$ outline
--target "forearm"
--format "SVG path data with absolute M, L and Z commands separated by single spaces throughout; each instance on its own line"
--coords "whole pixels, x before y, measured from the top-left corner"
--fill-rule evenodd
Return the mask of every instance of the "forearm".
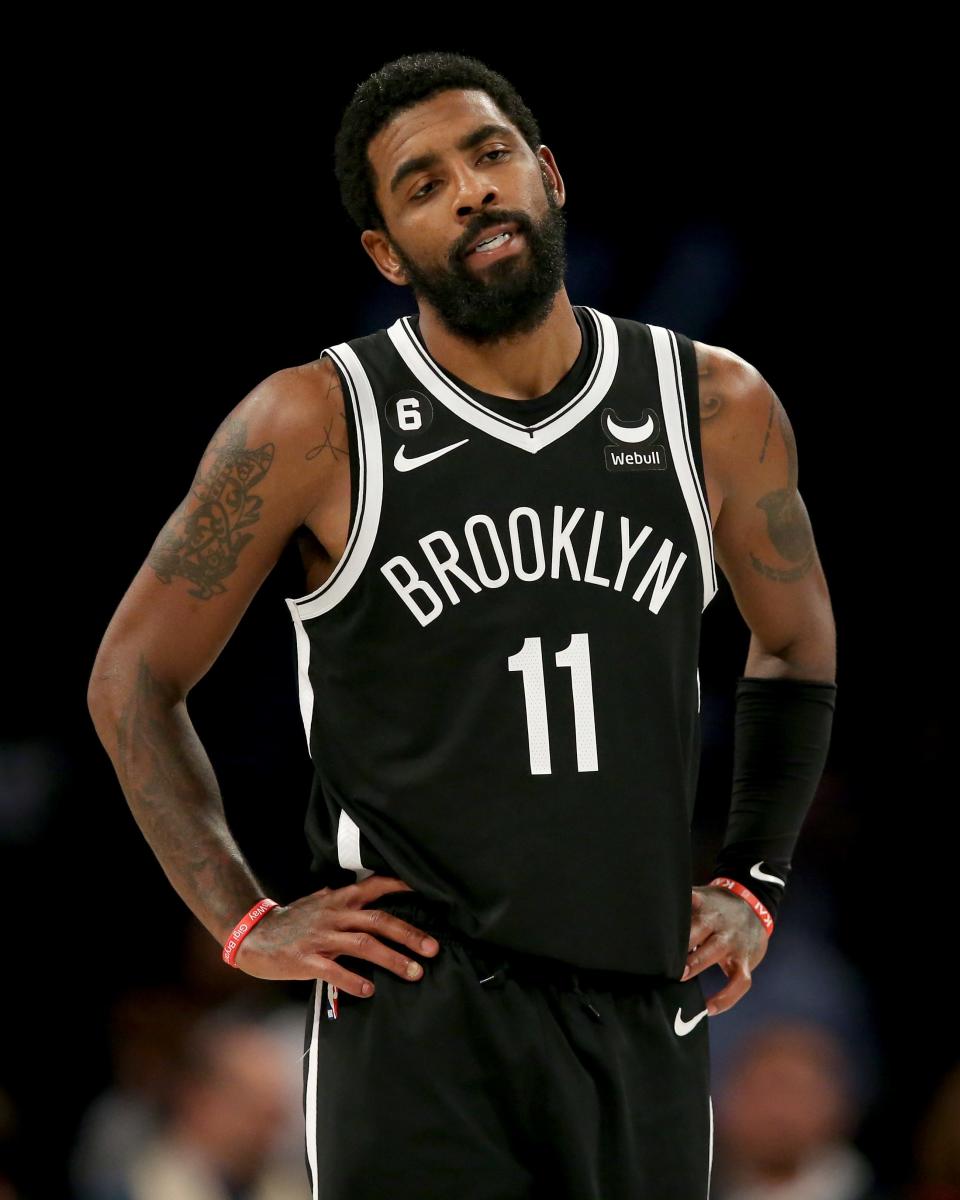
M 776 914 L 790 873 L 794 849 L 823 770 L 829 746 L 837 686 L 831 681 L 805 680 L 783 675 L 740 678 L 736 690 L 733 788 L 724 842 L 715 864 L 714 875 L 731 877 L 750 889 Z
M 239 919 L 264 892 L 229 831 L 214 770 L 189 717 L 184 699 L 172 697 L 158 682 L 143 659 L 138 668 L 131 668 L 128 678 L 113 678 L 109 687 L 90 695 L 88 703 L 97 733 L 111 759 L 132 814 L 174 889 L 216 940 L 222 944 Z

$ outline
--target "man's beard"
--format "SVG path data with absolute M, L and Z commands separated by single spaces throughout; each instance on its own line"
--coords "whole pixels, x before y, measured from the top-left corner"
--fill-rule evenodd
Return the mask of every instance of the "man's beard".
M 414 295 L 430 303 L 450 332 L 477 344 L 489 343 L 511 334 L 527 333 L 540 326 L 551 312 L 556 294 L 563 287 L 566 266 L 564 213 L 547 188 L 548 214 L 537 224 L 521 211 L 491 210 L 484 213 L 485 227 L 515 221 L 527 244 L 517 252 L 474 271 L 465 261 L 460 243 L 451 251 L 448 266 L 423 268 L 412 262 L 391 239 L 391 245 L 406 273 Z

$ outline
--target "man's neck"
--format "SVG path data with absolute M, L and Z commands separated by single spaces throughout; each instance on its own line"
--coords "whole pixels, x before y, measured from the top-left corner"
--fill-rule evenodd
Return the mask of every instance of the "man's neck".
M 427 349 L 436 362 L 460 379 L 481 391 L 507 399 L 524 400 L 535 398 L 549 393 L 570 370 L 578 358 L 582 344 L 581 330 L 565 289 L 560 289 L 548 318 L 536 330 L 525 334 L 510 335 L 482 346 L 463 340 L 447 329 L 430 305 L 420 302 L 419 330 Z

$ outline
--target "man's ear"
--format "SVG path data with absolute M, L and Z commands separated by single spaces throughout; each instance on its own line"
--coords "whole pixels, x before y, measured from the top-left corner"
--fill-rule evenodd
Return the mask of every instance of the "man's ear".
M 408 282 L 405 271 L 395 253 L 389 237 L 380 230 L 365 230 L 361 235 L 361 244 L 380 272 L 388 281 L 399 286 L 406 286 Z
M 565 192 L 563 182 L 558 167 L 550 149 L 545 145 L 541 145 L 538 150 L 537 155 L 544 182 L 545 189 L 553 198 L 558 205 L 562 205 L 565 198 Z

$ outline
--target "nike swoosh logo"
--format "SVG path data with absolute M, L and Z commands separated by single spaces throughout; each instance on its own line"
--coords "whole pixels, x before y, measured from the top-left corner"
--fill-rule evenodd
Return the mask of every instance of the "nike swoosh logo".
M 682 1019 L 682 1010 L 678 1008 L 674 1025 L 675 1033 L 679 1036 L 684 1036 L 690 1032 L 700 1021 L 703 1017 L 708 1015 L 708 1010 L 704 1009 L 694 1017 L 688 1020 Z
M 654 418 L 651 413 L 640 426 L 623 426 L 607 415 L 606 420 L 608 432 L 619 441 L 630 443 L 638 443 L 648 440 L 654 432 L 656 425 Z
M 752 866 L 750 870 L 750 875 L 759 880 L 774 883 L 784 887 L 785 885 L 784 881 L 778 877 L 771 875 L 760 870 L 762 860 Z
M 458 442 L 451 444 L 429 453 L 413 458 L 404 456 L 405 445 L 401 445 L 396 454 L 394 464 L 397 470 L 404 471 L 409 471 L 421 466 L 466 443 L 470 439 L 466 438 Z

